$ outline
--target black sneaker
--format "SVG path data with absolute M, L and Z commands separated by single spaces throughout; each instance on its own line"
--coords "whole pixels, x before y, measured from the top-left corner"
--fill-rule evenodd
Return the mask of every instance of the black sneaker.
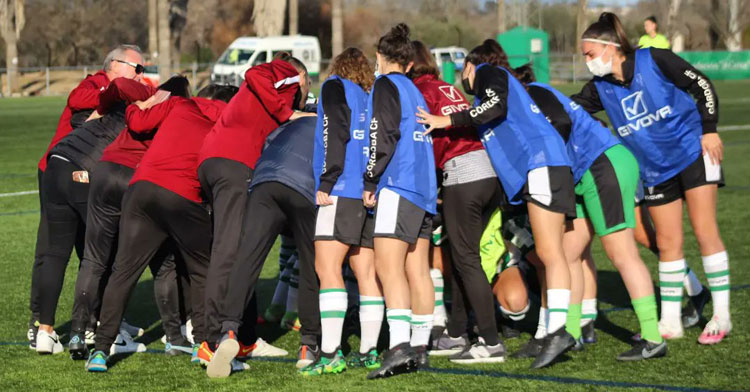
M 503 338 L 508 339 L 516 338 L 520 336 L 520 331 L 516 327 L 516 322 L 512 320 L 508 319 L 504 319 L 500 324 L 501 327 L 501 331 Z
M 575 343 L 574 346 L 569 350 L 577 352 L 584 351 L 585 347 L 584 344 L 583 339 L 581 336 L 580 338 L 575 340 Z
M 71 338 L 68 344 L 71 359 L 76 360 L 82 360 L 88 358 L 88 352 L 87 347 L 85 341 L 85 335 L 82 333 L 74 333 Z
M 540 354 L 542 347 L 543 339 L 537 339 L 533 336 L 528 342 L 523 345 L 520 349 L 511 355 L 512 358 L 518 358 L 516 359 L 525 358 L 534 358 Z
M 27 336 L 29 343 L 29 349 L 36 350 L 36 338 L 38 331 L 39 326 L 38 315 L 32 315 L 29 322 L 29 327 L 27 332 Z
M 682 310 L 682 324 L 685 329 L 694 327 L 698 325 L 702 316 L 703 310 L 705 306 L 711 299 L 711 295 L 709 289 L 703 285 L 701 292 L 694 296 L 689 296 L 689 300 L 687 301 L 686 305 Z
M 439 336 L 431 341 L 429 355 L 444 356 L 452 355 L 460 352 L 470 345 L 467 335 L 463 335 L 455 338 L 450 336 L 447 329 L 444 329 Z
M 505 361 L 505 348 L 502 342 L 498 342 L 495 346 L 488 346 L 480 336 L 478 341 L 461 352 L 450 357 L 450 361 L 454 363 L 465 364 L 490 363 L 499 363 Z
M 660 343 L 655 343 L 644 340 L 635 343 L 631 349 L 618 355 L 617 360 L 620 361 L 635 361 L 663 357 L 667 355 L 667 344 L 665 339 Z
M 582 327 L 582 337 L 583 343 L 588 344 L 592 344 L 598 341 L 596 332 L 594 326 L 594 321 L 589 322 L 589 323 Z
M 418 347 L 414 347 L 414 349 L 417 355 L 417 368 L 420 369 L 425 369 L 429 367 L 429 361 L 427 351 L 427 346 L 416 346 Z
M 539 369 L 547 366 L 553 363 L 560 356 L 575 345 L 575 339 L 566 331 L 564 326 L 553 333 L 546 336 L 543 340 L 542 349 L 531 366 L 532 369 Z
M 417 370 L 417 352 L 411 347 L 409 342 L 405 342 L 394 347 L 385 352 L 381 366 L 379 369 L 374 370 L 368 374 L 367 378 L 370 379 L 384 378 L 394 376 L 400 374 L 412 372 Z

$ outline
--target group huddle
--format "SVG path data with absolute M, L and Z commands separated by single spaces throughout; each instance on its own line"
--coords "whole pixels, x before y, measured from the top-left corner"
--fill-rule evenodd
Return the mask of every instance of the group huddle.
M 106 372 L 110 355 L 146 350 L 133 339 L 144 332 L 122 320 L 131 294 L 147 265 L 151 269 L 167 355 L 187 354 L 213 378 L 248 369 L 245 358 L 288 355 L 256 335 L 257 322 L 276 322 L 300 332 L 297 371 L 306 376 L 339 373 L 350 367 L 369 368 L 368 378 L 387 377 L 428 367 L 430 355 L 449 355 L 452 362 L 462 364 L 503 362 L 508 358 L 533 358 L 532 369 L 550 366 L 565 353 L 596 342 L 597 280 L 590 247 L 595 233 L 625 285 L 640 326 L 632 347 L 616 358 L 625 362 L 666 356 L 668 339 L 682 338 L 684 329 L 698 325 L 705 305 L 713 300 L 713 313 L 700 336 L 700 344 L 719 344 L 730 332 L 728 259 L 716 222 L 716 190 L 723 185 L 721 140 L 716 132 L 719 101 L 708 78 L 669 50 L 631 47 L 615 14 L 605 13 L 582 34 L 581 49 L 594 78 L 571 98 L 536 80 L 531 64 L 512 69 L 501 45 L 489 39 L 469 52 L 461 75 L 463 90 L 476 98 L 472 106 L 457 88 L 440 80 L 437 65 L 425 43 L 410 40 L 408 26 L 399 23 L 377 41 L 375 68 L 361 50 L 350 47 L 334 58 L 317 99 L 308 98 L 311 82 L 303 62 L 282 51 L 269 63 L 249 67 L 240 87 L 209 85 L 193 96 L 187 78 L 174 76 L 155 89 L 140 83 L 143 59 L 137 46 L 121 45 L 106 56 L 103 70 L 86 78 L 70 95 L 54 138 L 39 165 L 41 214 L 32 279 L 29 342 L 37 352 L 54 354 L 65 351 L 53 326 L 66 266 L 74 247 L 81 261 L 76 282 L 69 349 L 72 359 L 86 359 L 87 371 Z M 256 291 L 263 263 L 281 235 L 280 280 L 270 308 L 259 318 Z M 682 248 L 683 203 L 687 205 L 708 281 L 706 288 L 687 267 Z M 506 353 L 501 336 L 517 336 L 517 322 L 539 305 L 539 323 L 531 339 L 513 354 Z M 637 249 L 638 242 L 659 257 L 660 318 L 652 278 Z M 345 328 L 359 331 L 359 347 L 344 355 Z M 604 110 L 616 132 L 591 114 Z M 387 346 L 378 345 L 384 318 L 388 327 Z M 688 292 L 687 306 L 682 310 L 683 287 Z

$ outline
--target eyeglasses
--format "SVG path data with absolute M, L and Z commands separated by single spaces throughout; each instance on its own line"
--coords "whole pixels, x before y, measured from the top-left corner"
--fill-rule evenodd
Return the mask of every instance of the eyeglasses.
M 136 74 L 140 74 L 144 72 L 144 67 L 143 65 L 132 62 L 121 60 L 115 59 L 112 61 L 114 61 L 125 64 L 131 66 L 135 68 L 135 72 Z

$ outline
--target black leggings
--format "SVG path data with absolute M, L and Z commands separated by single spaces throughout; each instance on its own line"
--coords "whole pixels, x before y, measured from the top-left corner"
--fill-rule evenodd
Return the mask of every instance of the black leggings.
M 35 298 L 38 305 L 40 324 L 54 325 L 56 309 L 63 284 L 65 272 L 73 249 L 79 238 L 78 233 L 85 230 L 89 184 L 74 182 L 71 174 L 82 169 L 72 163 L 56 157 L 51 157 L 43 177 L 42 184 L 42 217 L 37 238 L 38 243 L 36 252 L 39 262 L 32 273 L 32 294 L 31 305 L 33 313 Z
M 219 320 L 221 324 L 221 334 L 230 331 L 237 331 L 241 324 L 244 310 L 253 296 L 261 269 L 277 237 L 283 232 L 289 231 L 297 245 L 300 273 L 299 296 L 299 316 L 301 324 L 301 344 L 306 345 L 317 345 L 321 333 L 318 297 L 319 286 L 314 267 L 314 249 L 313 244 L 315 221 L 315 207 L 312 202 L 293 189 L 277 182 L 268 182 L 254 186 L 247 203 L 247 211 L 242 227 L 238 257 L 231 267 L 225 300 L 219 303 Z
M 103 294 L 99 328 L 96 337 L 96 350 L 108 351 L 117 334 L 126 305 L 139 278 L 150 261 L 168 239 L 172 240 L 179 251 L 190 278 L 192 305 L 191 317 L 194 329 L 194 336 L 197 343 L 205 340 L 205 323 L 204 302 L 196 299 L 204 298 L 206 274 L 209 262 L 211 239 L 211 224 L 208 212 L 203 206 L 157 185 L 146 181 L 139 181 L 128 188 L 123 200 L 117 252 L 110 277 Z
M 448 327 L 449 335 L 456 337 L 466 332 L 468 325 L 468 310 L 473 309 L 476 317 L 479 333 L 488 345 L 494 345 L 499 342 L 495 317 L 494 300 L 490 286 L 481 265 L 479 250 L 482 234 L 492 212 L 499 206 L 502 199 L 502 190 L 496 177 L 463 184 L 448 186 L 442 188 L 444 225 L 447 232 L 451 251 L 453 278 L 452 301 L 453 305 Z
M 102 291 L 106 285 L 117 248 L 117 236 L 119 231 L 120 217 L 123 198 L 135 169 L 111 162 L 99 162 L 91 176 L 91 187 L 89 194 L 87 216 L 87 228 L 85 239 L 85 251 L 76 283 L 72 325 L 71 329 L 73 333 L 81 333 L 88 327 L 92 318 L 96 323 L 101 302 Z M 151 270 L 154 277 L 154 289 L 157 306 L 162 319 L 163 328 L 170 341 L 181 341 L 179 309 L 179 297 L 173 248 L 165 244 L 151 262 Z

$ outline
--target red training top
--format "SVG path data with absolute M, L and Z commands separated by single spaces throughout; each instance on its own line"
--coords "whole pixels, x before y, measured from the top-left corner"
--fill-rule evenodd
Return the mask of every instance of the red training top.
M 101 161 L 108 161 L 135 169 L 137 165 L 153 140 L 155 129 L 149 132 L 137 133 L 125 128 L 109 146 L 105 148 L 101 157 Z M 115 104 L 123 101 L 128 104 L 133 102 L 146 100 L 156 92 L 155 88 L 143 84 L 134 80 L 123 78 L 115 78 L 101 94 L 97 112 L 103 115 Z
M 59 119 L 56 131 L 45 153 L 38 164 L 38 168 L 42 171 L 46 171 L 48 153 L 56 144 L 73 130 L 71 123 L 71 119 L 74 112 L 85 110 L 92 110 L 96 108 L 99 103 L 99 93 L 104 90 L 109 83 L 109 79 L 104 71 L 101 70 L 93 75 L 88 75 L 77 87 L 72 90 L 68 97 L 67 103 Z
M 245 73 L 245 81 L 225 109 L 206 139 L 199 155 L 199 165 L 207 159 L 216 157 L 234 160 L 254 169 L 256 162 L 260 156 L 266 137 L 281 124 L 287 121 L 293 113 L 292 107 L 295 95 L 299 89 L 299 73 L 290 63 L 280 60 L 275 60 L 270 63 L 254 66 Z
M 416 78 L 413 82 L 423 95 L 431 114 L 447 116 L 454 112 L 468 110 L 471 106 L 463 95 L 453 86 L 439 79 L 435 75 L 425 74 Z M 445 163 L 451 159 L 469 152 L 479 150 L 484 148 L 478 136 L 477 130 L 472 127 L 457 127 L 451 126 L 447 128 L 436 130 L 432 132 L 435 161 L 439 168 L 443 169 Z
M 149 148 L 138 165 L 130 182 L 131 185 L 138 181 L 149 181 L 190 200 L 198 203 L 202 202 L 200 185 L 197 173 L 198 165 L 198 155 L 205 137 L 217 121 L 227 104 L 219 100 L 211 100 L 197 97 L 190 99 L 179 97 L 171 97 L 166 101 L 143 111 L 135 105 L 130 105 L 126 110 L 127 125 L 132 132 L 141 132 L 159 128 Z

